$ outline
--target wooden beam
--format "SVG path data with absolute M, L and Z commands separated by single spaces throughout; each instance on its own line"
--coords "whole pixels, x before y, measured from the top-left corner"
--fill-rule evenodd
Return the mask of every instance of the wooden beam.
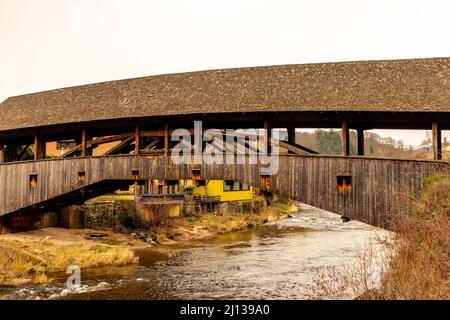
M 349 131 L 349 126 L 348 121 L 347 119 L 343 119 L 342 122 L 342 155 L 345 156 L 349 156 L 350 154 L 350 141 L 349 136 L 350 138 Z
M 128 134 L 123 134 L 111 136 L 97 138 L 93 140 L 87 142 L 87 146 L 88 148 L 91 147 L 93 148 L 98 146 L 98 145 L 116 141 L 123 140 L 131 136 L 135 137 L 134 136 L 134 133 L 126 133 Z
M 81 149 L 81 144 L 78 145 L 67 151 L 58 157 L 58 158 L 62 159 L 63 158 L 67 158 L 76 155 L 76 153 L 80 151 Z
M 153 149 L 149 150 L 141 149 L 140 152 L 140 154 L 145 155 L 162 155 L 164 154 L 164 150 L 162 149 Z
M 296 144 L 291 144 L 284 141 L 279 141 L 278 143 L 280 147 L 284 148 L 293 153 L 302 155 L 309 154 L 319 154 L 319 153 L 313 150 L 303 146 Z
M 34 145 L 35 149 L 34 156 L 34 160 L 38 160 L 45 159 L 46 155 L 46 145 L 45 136 L 36 132 L 35 131 L 34 140 Z
M 6 162 L 5 161 L 5 145 L 2 143 L 0 143 L 0 163 Z
M 223 145 L 226 143 L 224 141 L 222 146 L 221 146 L 216 143 L 216 141 L 212 140 L 214 141 L 210 141 L 210 146 L 211 146 L 220 153 L 226 153 L 226 150 L 225 150 Z
M 143 149 L 141 149 L 141 153 L 144 149 L 145 151 L 152 150 L 152 148 L 156 146 L 160 141 L 160 139 L 156 139 L 150 143 Z
M 150 137 L 148 138 L 164 137 L 164 130 L 150 130 L 152 131 L 146 130 L 148 131 L 141 131 L 141 138 L 145 138 Z M 171 133 L 170 130 L 169 133 Z
M 442 144 L 441 133 L 441 129 L 438 122 L 433 120 L 432 125 L 432 135 L 433 155 L 433 159 L 436 160 L 442 160 Z
M 198 121 L 194 121 L 193 143 L 193 149 L 194 153 L 193 162 L 194 166 L 202 163 L 203 159 L 202 154 L 203 156 L 203 126 L 202 122 Z
M 111 155 L 115 154 L 121 150 L 125 147 L 129 145 L 133 142 L 135 138 L 134 136 L 130 136 L 124 140 L 119 144 L 115 146 L 103 154 L 106 155 Z
M 167 123 L 165 123 L 164 134 L 164 156 L 166 156 L 167 158 L 169 151 L 169 127 Z
M 289 127 L 287 128 L 288 136 L 288 142 L 292 145 L 296 144 L 296 136 L 295 127 Z
M 362 129 L 357 129 L 357 148 L 358 156 L 364 156 L 364 130 Z
M 17 160 L 19 160 L 20 161 L 25 154 L 30 145 L 25 145 L 19 154 L 17 158 Z
M 271 153 L 270 146 L 271 133 L 270 122 L 267 120 L 265 120 L 264 123 L 264 135 L 265 151 L 269 154 Z
M 258 148 L 251 145 L 246 140 L 242 141 L 242 139 L 236 139 L 236 146 L 239 148 L 240 145 L 244 150 L 244 152 L 250 154 L 250 150 L 251 151 L 254 153 L 258 153 Z M 249 152 L 246 151 L 249 150 Z
M 189 149 L 192 153 L 194 146 L 190 143 L 189 143 L 183 139 L 182 138 L 179 142 L 179 144 L 184 146 L 185 148 L 183 149 Z
M 83 157 L 92 156 L 92 148 L 88 148 L 88 145 L 92 138 L 89 134 L 88 130 L 84 128 L 82 129 L 81 140 L 81 156 Z
M 139 155 L 140 149 L 140 128 L 139 124 L 137 124 L 135 130 L 135 149 L 134 153 L 135 155 Z
M 123 140 L 127 138 L 132 136 L 134 139 L 134 133 L 126 133 L 128 134 L 124 134 L 106 137 L 97 138 L 86 142 L 86 147 L 87 149 L 96 147 L 101 144 Z M 65 152 L 65 153 L 58 157 L 59 158 L 66 158 L 72 156 L 74 156 L 77 152 L 81 150 L 81 140 L 77 140 L 80 142 L 78 145 L 71 149 Z

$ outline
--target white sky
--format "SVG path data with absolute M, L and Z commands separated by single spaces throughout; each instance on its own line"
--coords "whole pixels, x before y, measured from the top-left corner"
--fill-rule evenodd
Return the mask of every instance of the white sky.
M 355 60 L 408 58 L 450 56 L 450 0 L 376 0 L 372 1 L 356 0 L 291 0 L 148 0 L 0 0 L 0 102 L 9 96 L 69 86 L 118 79 L 167 73 L 231 67 Z M 424 137 L 424 132 L 380 132 L 403 140 L 408 144 L 418 144 Z

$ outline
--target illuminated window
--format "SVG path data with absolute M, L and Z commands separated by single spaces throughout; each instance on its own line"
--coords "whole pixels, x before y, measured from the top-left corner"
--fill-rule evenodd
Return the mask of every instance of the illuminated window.
M 134 180 L 138 180 L 139 178 L 139 170 L 135 169 L 133 169 L 132 172 L 132 179 Z
M 84 171 L 80 171 L 79 173 L 78 171 L 78 180 L 81 184 L 82 183 L 85 181 L 85 173 Z
M 352 176 L 337 176 L 337 181 L 338 191 L 341 193 L 347 192 L 351 190 L 352 188 Z
M 38 175 L 36 174 L 30 174 L 29 179 L 29 184 L 30 188 L 35 188 L 37 187 L 38 179 Z
M 201 176 L 201 174 L 200 169 L 196 168 L 195 168 L 193 169 L 192 170 L 192 179 L 195 180 L 199 180 Z

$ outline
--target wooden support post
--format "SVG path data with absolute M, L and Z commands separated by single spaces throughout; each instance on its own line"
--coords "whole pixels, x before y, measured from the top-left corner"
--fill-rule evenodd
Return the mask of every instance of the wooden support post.
M 3 143 L 0 143 L 0 163 L 6 162 L 5 161 L 5 150 L 4 146 L 5 147 Z
M 264 136 L 265 150 L 269 155 L 271 152 L 270 145 L 271 131 L 270 124 L 268 120 L 265 120 L 264 123 Z
M 161 190 L 162 188 L 162 193 L 163 195 L 167 194 L 166 185 L 166 181 L 164 180 L 162 180 L 162 186 Z
M 148 194 L 153 194 L 155 193 L 154 188 L 155 190 L 154 185 L 154 181 L 152 179 L 148 179 L 147 181 L 148 187 Z
M 350 148 L 349 129 L 348 119 L 343 119 L 342 122 L 342 155 L 347 156 L 351 155 L 350 154 Z
M 193 141 L 194 150 L 193 159 L 193 165 L 201 165 L 203 161 L 203 122 L 201 121 L 196 120 L 195 122 L 194 120 Z M 199 166 L 195 166 L 196 169 Z
M 433 121 L 432 124 L 432 135 L 433 155 L 433 159 L 436 160 L 442 160 L 442 149 L 441 130 L 439 124 L 437 121 Z
M 296 143 L 296 136 L 295 127 L 289 127 L 287 128 L 288 136 L 288 141 L 291 145 L 295 145 Z
M 88 148 L 88 145 L 91 140 L 92 140 L 92 136 L 90 135 L 88 130 L 84 128 L 83 130 L 82 128 L 81 141 L 81 156 L 84 157 L 92 156 L 92 148 Z
M 165 123 L 164 132 L 164 156 L 167 157 L 169 152 L 169 127 L 167 123 Z
M 135 128 L 135 155 L 139 155 L 140 151 L 140 126 L 138 123 Z
M 34 156 L 34 160 L 38 160 L 45 159 L 46 155 L 46 145 L 45 136 L 36 132 L 34 136 L 34 145 L 35 149 Z
M 357 148 L 358 156 L 364 156 L 364 130 L 362 129 L 357 129 Z
M 140 214 L 139 204 L 140 194 L 141 196 L 140 184 L 139 186 L 138 181 L 135 181 L 134 184 L 134 201 L 135 209 L 138 215 Z

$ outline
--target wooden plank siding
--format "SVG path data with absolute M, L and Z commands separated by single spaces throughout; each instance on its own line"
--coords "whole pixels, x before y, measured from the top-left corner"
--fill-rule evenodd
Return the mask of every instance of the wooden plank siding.
M 400 197 L 410 202 L 409 197 L 419 195 L 424 177 L 449 174 L 449 166 L 448 162 L 378 159 L 357 157 L 280 155 L 279 160 L 279 172 L 270 178 L 270 190 L 281 195 L 364 222 L 377 226 L 383 226 L 392 207 L 397 204 Z M 116 155 L 118 156 L 87 157 L 8 163 L 0 163 L 0 216 L 19 211 L 99 182 L 111 180 L 133 180 L 132 171 L 139 170 L 138 180 L 159 179 L 190 179 L 192 175 L 192 165 L 176 165 L 167 156 L 142 156 Z M 199 165 L 202 179 L 219 179 L 234 180 L 260 187 L 260 164 L 225 164 Z M 340 193 L 337 186 L 337 176 L 352 176 L 352 190 Z M 30 175 L 37 176 L 37 184 L 34 189 L 30 185 Z M 79 181 L 79 172 L 84 172 L 84 181 Z

